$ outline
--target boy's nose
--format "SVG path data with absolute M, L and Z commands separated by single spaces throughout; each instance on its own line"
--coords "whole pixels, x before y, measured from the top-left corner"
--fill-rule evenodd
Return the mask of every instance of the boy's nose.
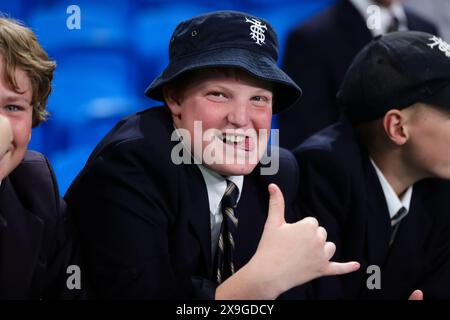
M 238 127 L 243 127 L 247 125 L 249 121 L 249 111 L 248 106 L 247 106 L 243 103 L 237 103 L 232 109 L 229 113 L 228 116 L 228 121 L 234 125 Z

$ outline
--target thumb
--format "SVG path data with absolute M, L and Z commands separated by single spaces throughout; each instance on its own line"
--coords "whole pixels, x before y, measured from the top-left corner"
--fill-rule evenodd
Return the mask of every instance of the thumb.
M 268 215 L 266 222 L 266 226 L 277 226 L 285 223 L 284 213 L 285 207 L 283 195 L 279 187 L 275 184 L 271 183 L 268 188 L 270 195 Z
M 423 300 L 423 292 L 420 290 L 415 290 L 410 296 L 408 299 L 409 300 Z
M 357 262 L 350 262 L 342 263 L 334 262 L 330 262 L 327 267 L 326 267 L 322 276 L 340 275 L 350 273 L 356 271 L 360 268 L 360 264 Z

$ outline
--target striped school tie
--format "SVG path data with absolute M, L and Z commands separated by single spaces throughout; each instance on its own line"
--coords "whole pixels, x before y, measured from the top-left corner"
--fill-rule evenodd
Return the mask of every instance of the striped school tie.
M 408 212 L 406 208 L 405 207 L 401 207 L 397 213 L 391 218 L 391 235 L 389 245 L 390 246 L 392 245 L 395 239 L 400 223 L 401 220 L 406 216 Z
M 234 183 L 228 180 L 227 181 L 227 187 L 221 202 L 223 219 L 215 258 L 215 270 L 216 282 L 220 284 L 235 272 L 233 259 L 234 255 L 235 244 L 234 240 L 237 232 L 238 220 L 235 214 L 235 211 L 239 194 L 238 189 Z

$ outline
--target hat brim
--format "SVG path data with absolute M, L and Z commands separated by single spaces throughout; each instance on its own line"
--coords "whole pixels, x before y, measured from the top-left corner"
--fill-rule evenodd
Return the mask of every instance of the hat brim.
M 248 49 L 236 48 L 220 48 L 197 54 L 193 54 L 171 62 L 167 67 L 149 86 L 144 93 L 149 97 L 156 100 L 163 101 L 162 87 L 182 74 L 191 71 L 199 69 L 218 67 L 229 67 L 241 69 L 255 77 L 270 82 L 274 84 L 274 101 L 273 112 L 278 113 L 286 109 L 295 103 L 301 97 L 302 92 L 299 86 L 285 73 L 277 66 L 275 61 L 265 56 Z

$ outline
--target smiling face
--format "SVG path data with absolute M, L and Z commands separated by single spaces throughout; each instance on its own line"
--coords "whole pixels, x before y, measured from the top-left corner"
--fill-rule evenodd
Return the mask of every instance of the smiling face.
M 190 148 L 196 158 L 201 159 L 203 164 L 213 170 L 225 176 L 234 175 L 245 175 L 251 173 L 256 166 L 267 146 L 272 116 L 273 95 L 270 83 L 256 79 L 244 72 L 234 69 L 209 69 L 201 71 L 196 71 L 194 75 L 187 78 L 188 84 L 184 84 L 182 89 L 175 86 L 167 86 L 164 90 L 165 99 L 177 128 L 187 130 L 191 138 Z M 193 145 L 201 139 L 201 150 Z M 201 131 L 195 129 L 199 127 L 199 120 L 201 124 Z
M 0 154 L 0 180 L 4 178 L 18 166 L 24 158 L 31 136 L 32 119 L 33 111 L 31 104 L 32 94 L 32 90 L 30 80 L 26 73 L 19 69 L 15 69 L 15 78 L 19 92 L 16 92 L 5 80 L 5 65 L 3 59 L 0 54 L 0 114 L 9 120 L 12 131 L 12 139 L 5 153 Z

